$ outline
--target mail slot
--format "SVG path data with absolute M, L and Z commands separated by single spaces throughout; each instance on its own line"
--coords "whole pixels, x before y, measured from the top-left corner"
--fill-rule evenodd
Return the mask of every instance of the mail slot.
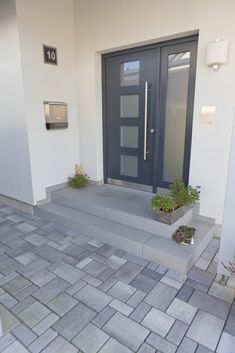
M 46 129 L 50 130 L 51 129 L 61 129 L 66 128 L 69 126 L 68 125 L 67 104 L 63 102 L 44 102 L 45 119 Z

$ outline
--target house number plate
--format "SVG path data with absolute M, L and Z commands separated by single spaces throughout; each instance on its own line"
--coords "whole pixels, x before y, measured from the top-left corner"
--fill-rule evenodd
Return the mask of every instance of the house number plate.
M 44 45 L 43 46 L 44 62 L 50 64 L 52 64 L 57 65 L 57 50 L 56 48 Z

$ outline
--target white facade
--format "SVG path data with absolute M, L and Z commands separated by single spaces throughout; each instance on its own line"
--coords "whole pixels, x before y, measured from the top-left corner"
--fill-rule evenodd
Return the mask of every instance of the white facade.
M 65 182 L 73 172 L 75 163 L 82 163 L 86 172 L 92 180 L 98 181 L 103 180 L 102 91 L 101 68 L 101 54 L 121 49 L 162 41 L 195 33 L 199 34 L 191 157 L 190 176 L 190 185 L 201 185 L 201 214 L 215 218 L 218 224 L 222 223 L 230 150 L 234 109 L 235 47 L 235 0 L 188 0 L 165 1 L 161 0 L 21 0 L 0 0 L 0 46 L 1 50 L 0 69 L 0 86 L 1 92 L 0 143 L 0 194 L 34 205 L 40 200 L 46 198 L 46 188 Z M 66 101 L 69 107 L 69 128 L 65 130 L 46 131 L 45 126 L 43 104 L 43 100 Z M 229 53 L 228 62 L 216 73 L 205 64 L 206 45 L 217 38 L 229 40 Z M 43 63 L 42 44 L 58 47 L 58 66 L 47 65 Z M 202 126 L 200 120 L 201 106 L 216 106 L 216 115 L 213 125 L 209 127 Z

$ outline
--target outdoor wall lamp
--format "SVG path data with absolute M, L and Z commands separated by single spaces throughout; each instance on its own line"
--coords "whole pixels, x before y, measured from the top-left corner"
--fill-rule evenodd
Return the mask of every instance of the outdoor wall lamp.
M 227 40 L 216 39 L 215 41 L 208 43 L 207 47 L 206 56 L 206 63 L 208 66 L 212 66 L 212 67 L 214 71 L 218 71 L 220 67 L 221 64 L 225 64 L 227 63 L 228 51 L 228 44 L 229 44 Z

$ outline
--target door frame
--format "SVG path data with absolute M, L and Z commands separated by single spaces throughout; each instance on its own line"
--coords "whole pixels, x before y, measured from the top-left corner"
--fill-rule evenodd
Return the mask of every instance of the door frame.
M 193 69 L 190 70 L 190 75 L 195 75 L 190 77 L 192 81 L 191 88 L 188 95 L 188 104 L 187 113 L 190 117 L 189 122 L 187 122 L 185 137 L 185 145 L 190 143 L 185 159 L 187 159 L 186 168 L 184 165 L 184 173 L 187 169 L 187 178 L 184 180 L 187 185 L 188 183 L 191 150 L 192 128 L 193 118 L 194 98 L 195 90 L 196 68 L 198 34 L 197 34 L 170 40 L 157 43 L 140 46 L 128 49 L 120 50 L 113 52 L 102 54 L 102 121 L 103 143 L 103 165 L 104 183 L 108 183 L 107 168 L 108 161 L 107 154 L 107 124 L 108 120 L 107 115 L 106 83 L 106 59 L 113 57 L 152 49 L 156 49 L 160 50 L 165 47 L 173 46 L 191 42 L 195 42 L 196 43 L 193 61 L 194 62 Z M 161 155 L 162 151 L 159 150 L 160 146 L 159 143 L 155 143 L 153 160 L 157 161 L 153 166 L 153 183 L 152 192 L 156 192 L 158 188 L 161 189 L 169 187 L 164 183 L 160 183 L 161 176 L 157 168 L 158 163 L 157 157 Z M 163 106 L 162 105 L 162 95 L 158 94 L 156 98 L 156 131 L 159 131 Z M 158 66 L 160 74 L 157 84 L 157 89 L 160 93 L 162 84 L 160 68 L 161 62 L 161 55 Z M 141 183 L 139 188 L 141 191 Z

